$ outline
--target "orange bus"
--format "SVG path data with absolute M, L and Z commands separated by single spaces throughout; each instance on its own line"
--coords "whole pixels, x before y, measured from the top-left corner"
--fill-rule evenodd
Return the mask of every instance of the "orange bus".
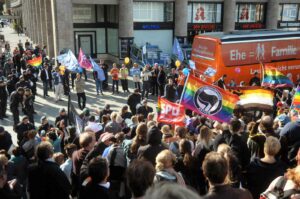
M 191 58 L 195 63 L 197 72 L 203 73 L 209 69 L 217 72 L 212 77 L 207 80 L 213 82 L 219 79 L 223 74 L 227 75 L 226 83 L 233 79 L 238 84 L 244 80 L 247 86 L 255 71 L 259 73 L 261 78 L 261 63 L 271 65 L 275 67 L 280 71 L 290 77 L 295 81 L 299 78 L 300 70 L 300 31 L 287 32 L 286 31 L 262 30 L 260 31 L 239 31 L 227 34 L 219 32 L 220 33 L 211 33 L 195 36 L 192 48 Z

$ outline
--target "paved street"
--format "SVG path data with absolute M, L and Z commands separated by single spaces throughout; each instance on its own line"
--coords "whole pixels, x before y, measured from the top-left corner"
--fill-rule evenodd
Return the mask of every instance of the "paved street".
M 119 84 L 119 88 L 120 94 L 116 94 L 112 95 L 111 91 L 104 92 L 104 96 L 97 96 L 95 90 L 95 85 L 92 76 L 91 71 L 88 74 L 88 80 L 86 83 L 87 108 L 91 108 L 92 115 L 97 108 L 103 108 L 105 104 L 110 104 L 112 110 L 119 111 L 122 106 L 127 103 L 127 99 L 128 93 L 124 94 L 122 91 L 121 84 Z M 37 113 L 35 116 L 35 124 L 37 127 L 40 123 L 40 119 L 43 115 L 47 116 L 51 124 L 53 124 L 56 117 L 60 108 L 67 108 L 67 96 L 64 97 L 64 101 L 56 103 L 54 99 L 54 94 L 51 90 L 49 93 L 50 97 L 45 99 L 43 98 L 42 93 L 42 84 L 40 80 L 37 83 L 37 94 L 35 104 L 35 109 Z M 7 28 L 3 28 L 1 34 L 5 34 L 5 39 L 10 43 L 12 51 L 16 47 L 20 40 L 23 44 L 28 38 L 24 36 L 18 36 L 11 28 L 5 27 Z M 8 113 L 9 118 L 0 121 L 0 125 L 5 127 L 12 135 L 14 144 L 16 144 L 16 134 L 13 132 L 12 127 L 13 122 L 11 113 L 8 108 L 7 115 Z M 73 103 L 77 109 L 77 98 L 76 94 L 72 93 L 71 96 Z M 154 102 L 156 100 L 149 98 L 149 103 L 154 109 L 156 105 Z M 133 90 L 133 84 L 130 80 L 129 84 L 131 93 Z M 21 114 L 20 118 L 24 115 L 20 112 Z M 111 83 L 111 79 L 109 79 L 109 83 Z M 79 109 L 76 110 L 80 113 Z

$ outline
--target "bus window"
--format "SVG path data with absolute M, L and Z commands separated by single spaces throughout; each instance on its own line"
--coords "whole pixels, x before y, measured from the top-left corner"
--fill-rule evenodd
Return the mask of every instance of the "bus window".
M 192 57 L 207 60 L 215 60 L 216 46 L 216 41 L 197 37 L 194 40 L 192 51 Z

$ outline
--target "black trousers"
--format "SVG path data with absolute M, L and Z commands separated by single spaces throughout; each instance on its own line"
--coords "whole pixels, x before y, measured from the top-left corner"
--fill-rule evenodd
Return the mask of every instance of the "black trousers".
M 134 82 L 135 88 L 140 90 L 139 91 L 140 93 L 141 89 L 140 82 Z
M 164 96 L 164 93 L 165 85 L 161 84 L 163 85 L 159 85 L 159 96 Z
M 156 79 L 152 81 L 152 95 L 156 95 L 157 97 L 158 93 L 158 84 L 156 80 Z
M 19 112 L 18 107 L 10 107 L 10 109 L 12 113 L 14 122 L 14 126 L 15 126 L 20 122 L 19 117 Z
M 7 105 L 7 97 L 1 97 L 0 100 L 0 118 L 5 116 L 6 115 Z
M 126 79 L 121 79 L 121 83 L 123 91 L 126 92 L 124 91 L 129 91 L 128 88 L 128 80 Z
M 148 96 L 150 88 L 150 82 L 148 81 L 143 81 L 143 85 L 142 98 L 146 97 L 147 99 L 148 97 Z
M 116 80 L 113 80 L 112 90 L 114 94 L 116 88 L 116 92 L 118 92 L 118 82 L 120 81 Z
M 78 105 L 81 110 L 83 110 L 85 108 L 86 102 L 86 96 L 84 92 L 82 93 L 77 93 L 78 101 Z M 82 99 L 82 103 L 81 105 L 81 101 Z

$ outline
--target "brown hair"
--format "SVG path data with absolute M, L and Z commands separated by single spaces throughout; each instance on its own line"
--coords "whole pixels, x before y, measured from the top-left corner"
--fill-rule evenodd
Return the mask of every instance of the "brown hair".
M 228 164 L 226 159 L 220 154 L 216 152 L 211 152 L 206 155 L 202 165 L 204 175 L 205 175 L 212 184 L 220 184 L 224 183 L 228 173 Z
M 133 141 L 131 145 L 130 152 L 135 154 L 136 153 L 137 153 L 139 147 L 147 144 L 147 133 L 148 129 L 146 124 L 144 123 L 140 123 L 137 127 L 136 131 L 136 135 L 133 139 Z
M 298 166 L 292 169 L 288 169 L 285 175 L 286 178 L 292 181 L 293 181 L 293 184 L 294 182 L 296 188 L 299 189 L 300 187 L 300 165 L 298 165 Z
M 84 148 L 88 146 L 89 146 L 90 142 L 91 144 L 93 140 L 93 136 L 92 134 L 88 132 L 83 132 L 85 133 L 80 134 L 79 140 L 80 144 L 80 146 Z

